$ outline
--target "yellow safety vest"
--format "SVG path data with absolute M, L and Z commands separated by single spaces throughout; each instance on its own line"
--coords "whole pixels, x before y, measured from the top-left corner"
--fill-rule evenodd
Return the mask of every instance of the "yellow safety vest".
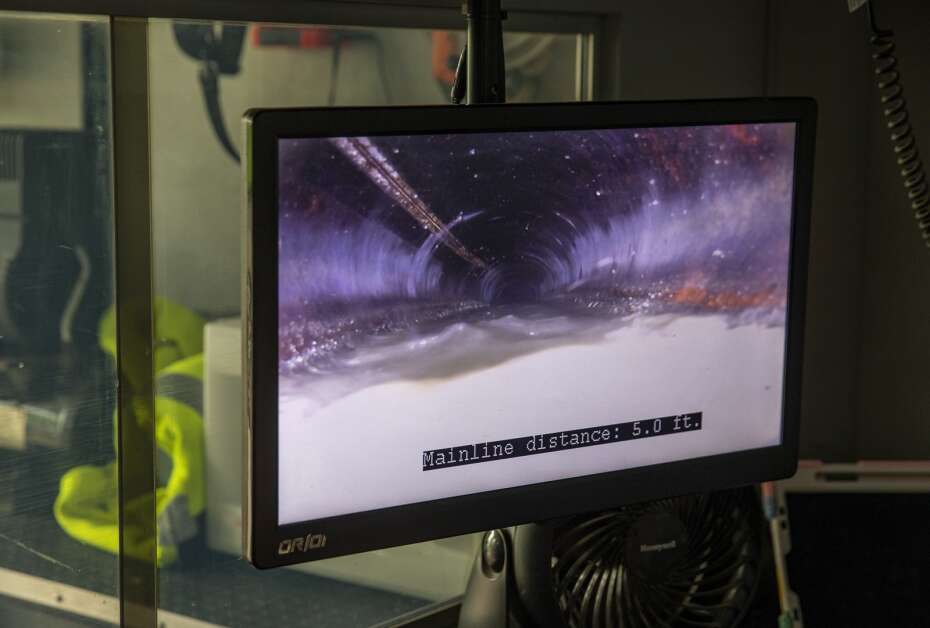
M 202 352 L 203 319 L 188 309 L 164 299 L 156 299 L 154 305 L 156 343 L 154 359 L 155 373 L 155 437 L 159 453 L 158 476 L 163 478 L 156 491 L 157 540 L 145 531 L 151 529 L 138 519 L 150 510 L 150 495 L 127 501 L 124 528 L 124 552 L 137 559 L 151 556 L 153 543 L 158 565 L 168 565 L 176 559 L 178 545 L 196 535 L 198 531 L 197 517 L 204 511 L 205 501 L 202 402 L 203 357 Z M 56 520 L 69 535 L 83 542 L 115 554 L 119 551 L 117 468 L 115 461 L 102 467 L 86 465 L 70 469 L 62 478 L 54 509 Z M 113 357 L 116 352 L 115 311 L 111 307 L 100 323 L 100 344 Z M 146 422 L 145 412 L 136 412 L 136 420 Z

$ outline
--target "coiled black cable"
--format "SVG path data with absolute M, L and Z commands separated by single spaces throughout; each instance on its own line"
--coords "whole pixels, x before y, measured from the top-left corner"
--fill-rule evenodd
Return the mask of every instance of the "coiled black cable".
M 873 48 L 873 57 L 880 99 L 891 142 L 906 192 L 926 246 L 930 249 L 930 188 L 910 122 L 899 71 L 897 69 L 897 59 L 894 54 L 895 46 L 893 31 L 878 28 L 870 1 L 867 6 L 871 30 L 870 42 Z

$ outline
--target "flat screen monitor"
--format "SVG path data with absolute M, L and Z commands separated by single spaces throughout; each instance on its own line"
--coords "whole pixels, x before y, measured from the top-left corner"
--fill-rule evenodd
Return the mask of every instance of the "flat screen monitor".
M 259 110 L 246 115 L 244 347 L 246 430 L 245 552 L 256 566 L 269 567 L 613 507 L 627 503 L 790 476 L 796 467 L 801 353 L 815 104 L 805 99 L 455 107 Z

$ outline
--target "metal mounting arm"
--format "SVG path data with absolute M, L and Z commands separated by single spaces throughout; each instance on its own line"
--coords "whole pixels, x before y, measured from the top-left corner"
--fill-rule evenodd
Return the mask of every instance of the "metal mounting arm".
M 500 0 L 465 0 L 462 9 L 467 21 L 467 40 L 456 70 L 456 78 L 452 90 L 452 101 L 457 104 L 463 101 L 467 104 L 494 103 L 503 103 L 505 99 L 505 79 L 503 37 L 503 21 L 506 17 L 506 12 L 501 9 Z

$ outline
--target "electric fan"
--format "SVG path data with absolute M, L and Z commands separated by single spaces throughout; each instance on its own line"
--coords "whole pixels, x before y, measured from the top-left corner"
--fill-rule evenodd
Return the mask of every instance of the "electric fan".
M 548 523 L 517 526 L 495 544 L 503 549 L 510 572 L 496 579 L 488 569 L 488 550 L 496 545 L 486 540 L 463 603 L 459 626 L 490 625 L 549 628 L 729 627 L 738 625 L 748 610 L 760 581 L 767 555 L 765 523 L 757 491 L 752 487 L 647 502 Z M 503 596 L 493 594 L 494 585 L 508 589 L 502 608 L 492 608 Z
M 758 497 L 751 488 L 655 501 L 585 517 L 575 517 L 554 529 L 552 568 L 554 589 L 565 623 L 573 628 L 661 626 L 734 626 L 745 612 L 759 582 L 763 527 Z

